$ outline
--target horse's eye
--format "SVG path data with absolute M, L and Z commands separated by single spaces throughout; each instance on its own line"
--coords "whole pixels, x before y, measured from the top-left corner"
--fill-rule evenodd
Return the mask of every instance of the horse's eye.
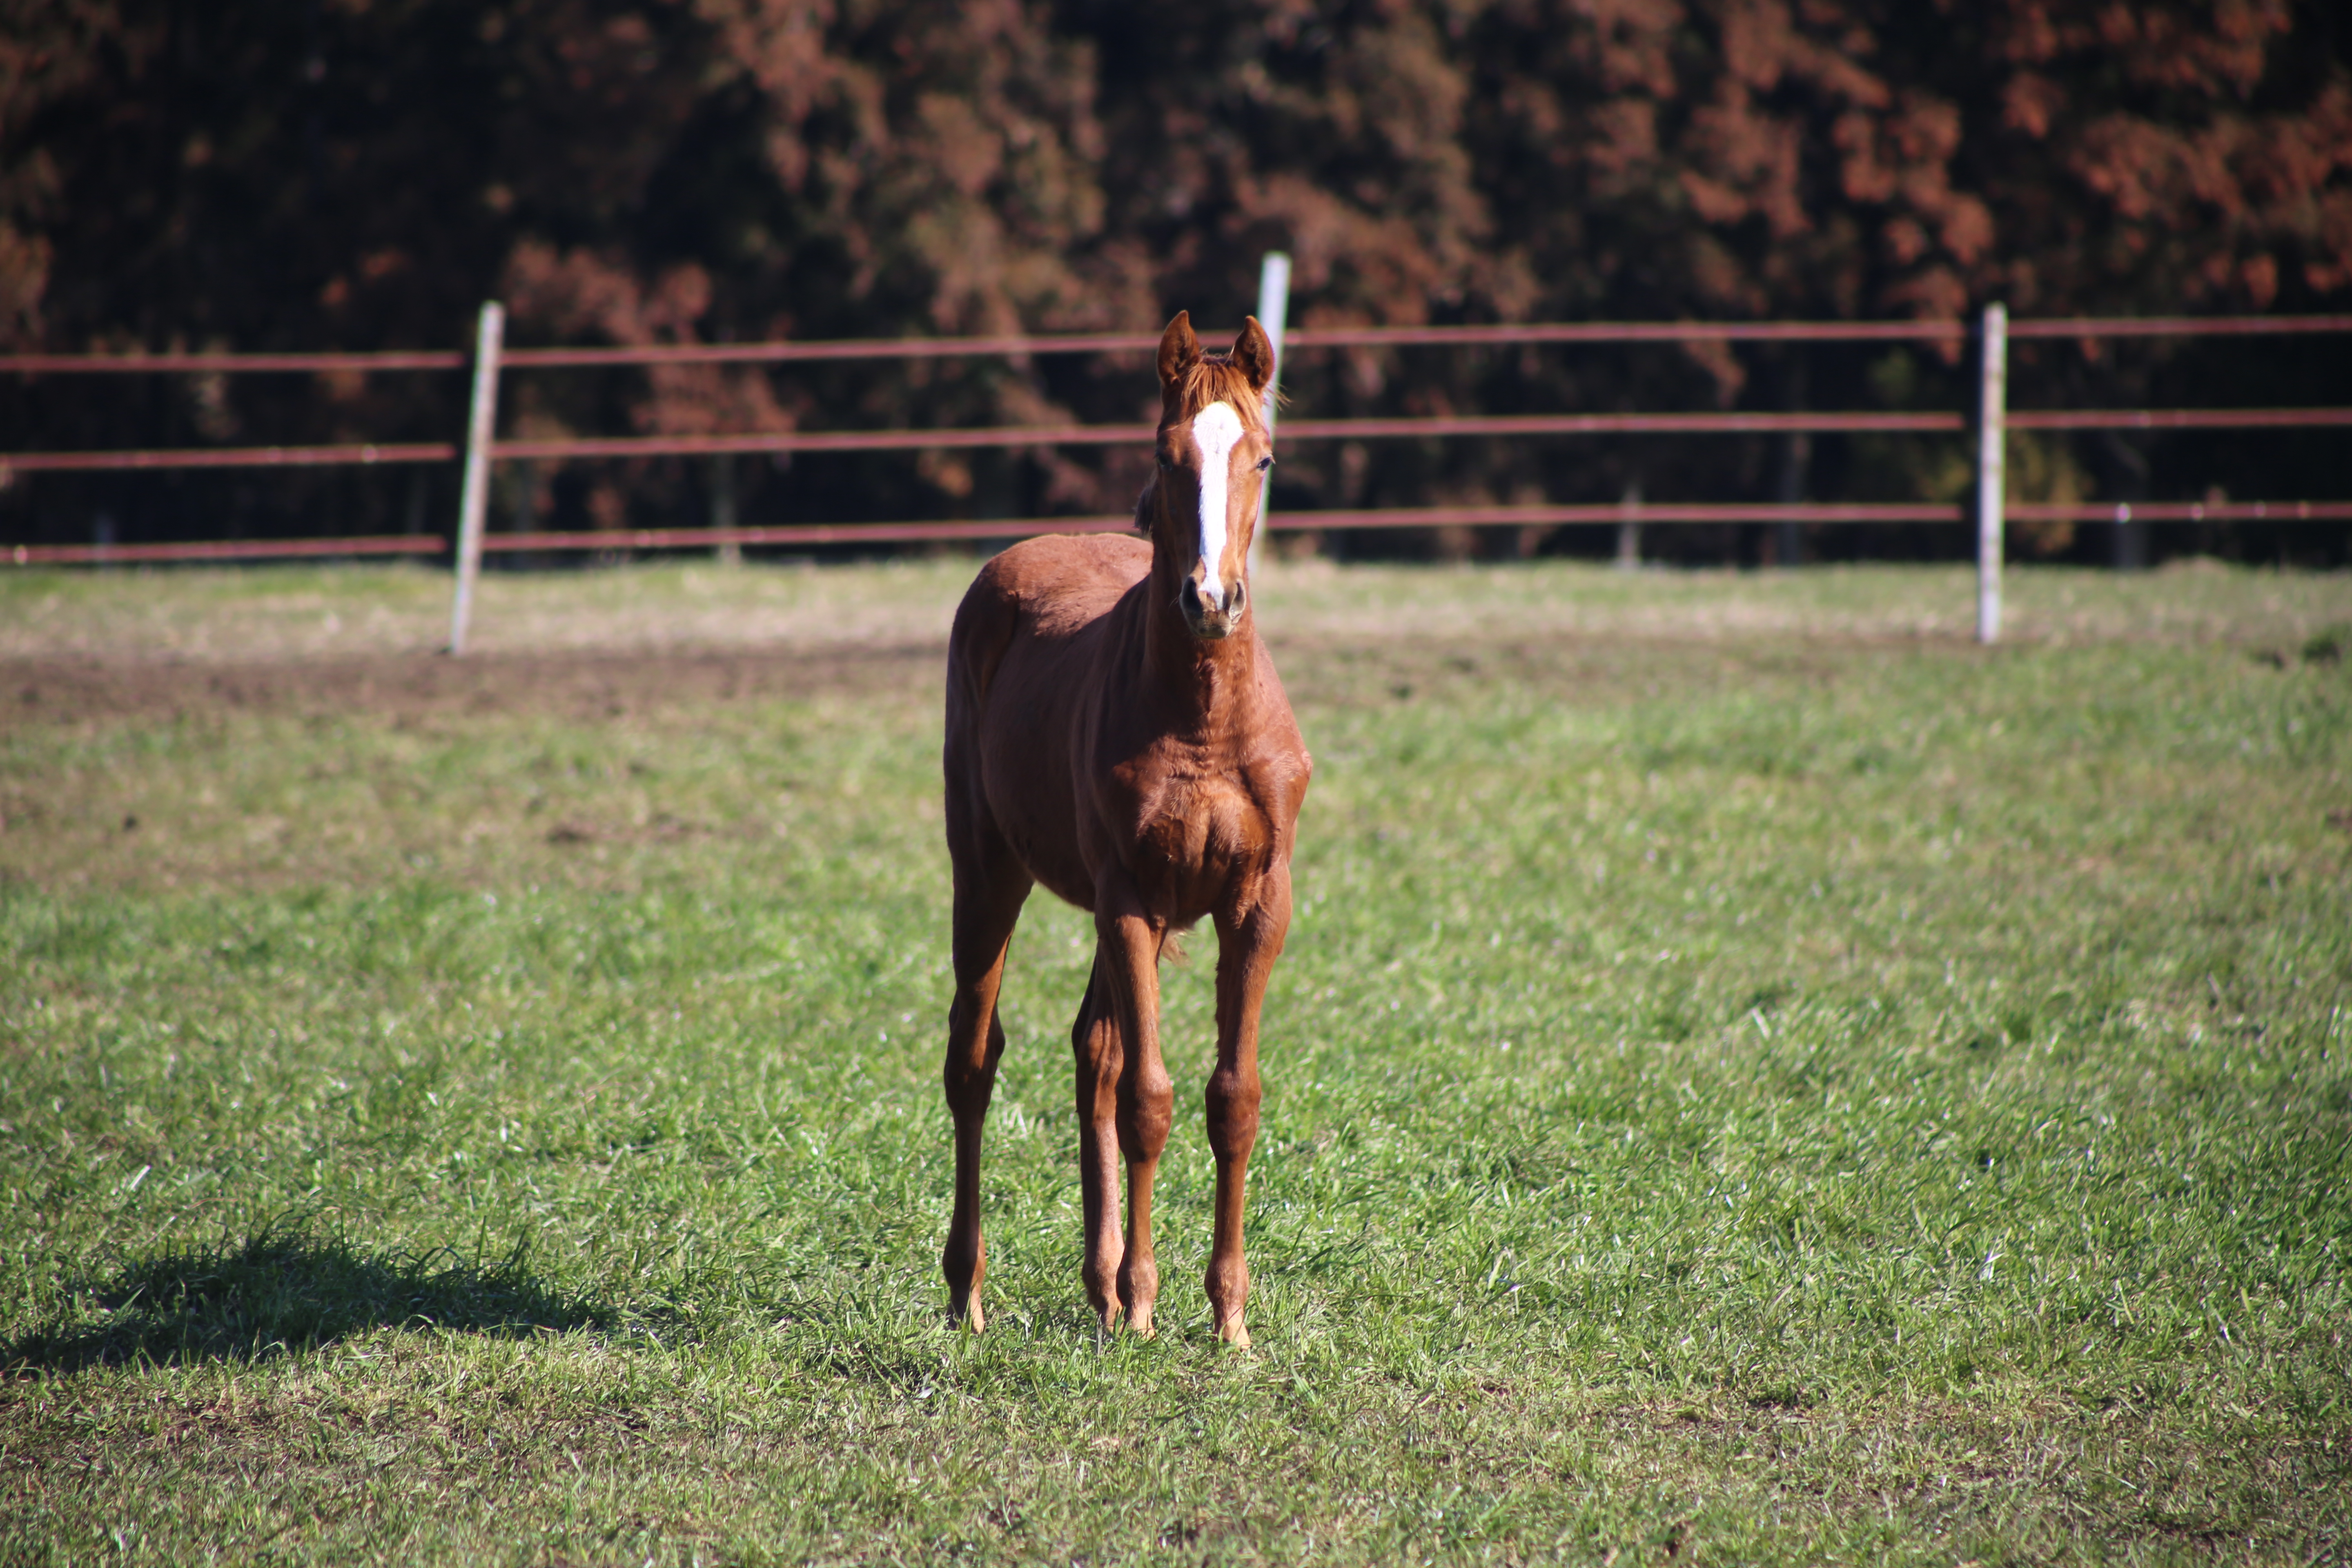
M 1168 455 L 1163 453 L 1157 456 L 1157 462 L 1160 468 L 1163 470 L 1172 470 L 1176 465 L 1175 460 Z
M 1258 471 L 1264 472 L 1270 469 L 1274 465 L 1276 459 L 1269 456 L 1261 459 L 1256 466 Z

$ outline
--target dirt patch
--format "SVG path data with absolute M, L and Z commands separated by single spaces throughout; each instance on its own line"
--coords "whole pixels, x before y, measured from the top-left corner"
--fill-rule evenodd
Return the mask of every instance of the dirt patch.
M 943 644 L 754 651 L 716 650 L 675 653 L 491 655 L 456 659 L 428 653 L 315 661 L 278 660 L 243 664 L 106 661 L 68 658 L 0 659 L 0 729 L 39 724 L 173 721 L 194 714 L 241 711 L 301 715 L 364 712 L 391 719 L 523 711 L 577 719 L 645 718 L 734 701 L 784 700 L 907 689 L 910 683 L 938 679 L 946 657 Z
M 946 666 L 943 642 L 609 653 L 556 651 L 477 655 L 459 659 L 426 653 L 236 663 L 106 660 L 69 656 L 0 658 L 0 730 L 38 725 L 158 723 L 237 712 L 297 717 L 367 715 L 381 721 L 481 718 L 519 713 L 583 721 L 689 720 L 719 704 L 934 692 Z M 1817 643 L 1728 648 L 1717 645 L 1573 636 L 1348 640 L 1276 636 L 1271 647 L 1294 701 L 1322 708 L 1379 707 L 1436 700 L 1501 681 L 1583 706 L 1609 707 L 1656 696 L 1660 687 L 1768 677 L 1829 681 L 1852 671 L 1852 647 Z

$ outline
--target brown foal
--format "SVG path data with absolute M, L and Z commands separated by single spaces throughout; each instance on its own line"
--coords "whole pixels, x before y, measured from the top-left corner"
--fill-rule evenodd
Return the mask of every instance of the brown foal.
M 982 570 L 957 611 L 950 645 L 944 755 L 946 836 L 953 864 L 953 984 L 943 1084 L 954 1124 L 955 1201 L 942 1261 L 952 1314 L 976 1331 L 983 1325 L 980 1170 L 982 1129 L 1005 1037 L 996 1009 L 1008 942 L 1034 883 L 1094 915 L 1098 946 L 1073 1034 L 1085 1229 L 1084 1281 L 1105 1332 L 1123 1322 L 1149 1335 L 1158 1288 L 1150 1211 L 1154 1175 L 1171 1129 L 1174 1093 L 1160 1051 L 1158 962 L 1172 935 L 1208 916 L 1217 931 L 1217 1063 L 1206 1085 L 1206 1126 L 1216 1165 L 1214 1235 L 1205 1284 L 1220 1338 L 1246 1346 L 1244 1223 L 1245 1171 L 1259 1124 L 1258 1023 L 1261 1003 L 1291 916 L 1290 858 L 1311 764 L 1251 609 L 1246 569 L 1271 444 L 1261 401 L 1274 372 L 1272 346 L 1254 318 L 1226 354 L 1204 354 L 1182 312 L 1160 342 L 1158 472 L 1137 503 L 1142 539 L 1116 535 L 1038 538 L 1004 551 Z M 1114 1149 L 1127 1165 L 1128 1218 L 1119 1229 Z

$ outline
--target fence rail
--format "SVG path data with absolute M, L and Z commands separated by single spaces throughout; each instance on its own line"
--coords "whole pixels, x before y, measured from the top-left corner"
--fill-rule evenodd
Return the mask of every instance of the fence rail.
M 1281 431 L 1286 440 L 1442 439 L 1483 437 L 1820 433 L 1963 433 L 1967 422 L 1956 412 L 1822 411 L 1440 416 L 1286 421 Z M 1150 439 L 1149 426 L 1049 426 L 502 439 L 490 447 L 493 460 L 635 459 L 657 457 L 861 452 L 1121 445 Z M 454 443 L 346 444 L 320 446 L 0 453 L 0 476 L 15 473 L 264 468 L 448 462 L 459 455 Z M 2352 428 L 2352 408 L 2249 408 L 2240 409 L 2018 410 L 2006 416 L 2008 428 L 2028 430 Z
M 351 443 L 315 446 L 0 453 L 0 480 L 17 473 L 345 466 L 452 461 L 460 450 L 455 443 Z
M 68 564 L 157 563 L 306 558 L 345 558 L 444 554 L 449 546 L 442 536 L 421 534 L 131 544 L 58 545 L 21 544 L 0 547 L 0 553 L 13 565 Z
M 2053 430 L 2091 429 L 2214 429 L 2339 427 L 2352 426 L 2352 408 L 2250 408 L 2242 409 L 2112 409 L 2073 411 L 2011 411 L 2006 422 L 2011 428 Z
M 464 369 L 472 357 L 463 350 L 270 353 L 184 352 L 115 355 L 0 354 L 0 373 L 25 374 L 204 373 L 304 373 L 400 371 Z
M 487 534 L 483 523 L 489 467 L 509 461 L 1100 446 L 1149 440 L 1143 426 L 1072 424 L 971 428 L 786 431 L 496 439 L 498 384 L 505 372 L 677 364 L 748 364 L 1150 353 L 1158 335 L 1123 332 L 739 343 L 502 348 L 502 311 L 486 305 L 475 351 L 0 354 L 0 373 L 27 377 L 64 374 L 474 372 L 466 441 L 0 453 L 0 480 L 37 473 L 466 462 L 464 494 L 454 545 L 459 586 L 451 647 L 463 648 L 474 566 L 483 552 L 606 552 L 990 540 L 1128 526 L 1122 516 Z M 2352 333 L 2352 315 L 2041 319 L 2012 321 L 1995 305 L 1979 321 L 1612 322 L 1302 328 L 1285 333 L 1287 258 L 1269 256 L 1259 315 L 1273 327 L 1277 350 L 1731 342 L 1979 342 L 1980 398 L 1973 420 L 1956 411 L 1643 412 L 1285 420 L 1282 439 L 1314 441 L 1780 434 L 1979 434 L 1979 636 L 1998 637 L 2000 533 L 2007 521 L 2352 520 L 2352 500 L 2007 503 L 2000 479 L 2006 431 L 2321 429 L 2352 427 L 2352 408 L 2008 409 L 2007 341 Z M 1965 523 L 1969 509 L 1957 503 L 1627 503 L 1346 509 L 1267 514 L 1268 531 L 1667 523 Z M 454 542 L 436 534 L 143 544 L 0 545 L 0 559 L 18 565 L 449 554 Z
M 1963 523 L 1968 515 L 1960 503 L 1617 503 L 1528 506 L 1288 510 L 1267 519 L 1271 531 L 1483 526 L 1508 527 L 1667 523 Z M 1117 531 L 1132 524 L 1129 514 L 989 520 L 525 532 L 486 535 L 483 553 L 608 553 L 744 547 L 808 549 L 873 543 L 999 542 L 1051 533 Z M 20 545 L 0 547 L 0 555 L 16 565 L 66 565 L 309 558 L 442 556 L 450 545 L 436 534 L 126 545 Z M 2243 521 L 2352 521 L 2352 501 L 2259 501 L 2010 503 L 2003 510 L 2010 521 L 2099 522 Z

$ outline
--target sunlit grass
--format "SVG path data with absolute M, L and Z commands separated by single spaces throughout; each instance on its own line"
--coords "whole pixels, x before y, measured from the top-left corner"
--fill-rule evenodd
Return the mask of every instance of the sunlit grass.
M 1079 1277 L 1066 1027 L 1086 973 L 1087 924 L 1039 897 L 1014 943 L 1007 1060 L 989 1140 L 990 1333 L 950 1333 L 936 1268 L 949 1166 L 936 1060 L 946 990 L 935 674 L 926 658 L 862 690 L 646 704 L 603 719 L 516 696 L 485 710 L 219 703 L 15 722 L 0 742 L 0 1159 L 9 1267 L 0 1278 L 0 1552 L 11 1559 L 1044 1560 L 1982 1560 L 2326 1559 L 2352 1527 L 2346 1248 L 2352 1246 L 2352 676 L 2312 636 L 2352 613 L 2343 579 L 2020 574 L 2020 603 L 2073 606 L 2074 626 L 1990 654 L 1902 623 L 1924 604 L 1966 626 L 1960 573 L 1618 581 L 1601 573 L 1305 570 L 1265 591 L 1318 769 L 1298 858 L 1299 916 L 1267 1006 L 1266 1127 L 1252 1173 L 1253 1353 L 1220 1351 L 1201 1298 L 1210 1164 L 1199 1124 L 1214 940 L 1166 979 L 1180 1119 L 1160 1197 L 1162 1337 L 1097 1351 Z M 808 574 L 816 607 L 951 603 L 954 571 Z M 691 581 L 674 569 L 572 581 L 655 629 L 697 624 Z M 1401 605 L 1438 631 L 1372 634 Z

